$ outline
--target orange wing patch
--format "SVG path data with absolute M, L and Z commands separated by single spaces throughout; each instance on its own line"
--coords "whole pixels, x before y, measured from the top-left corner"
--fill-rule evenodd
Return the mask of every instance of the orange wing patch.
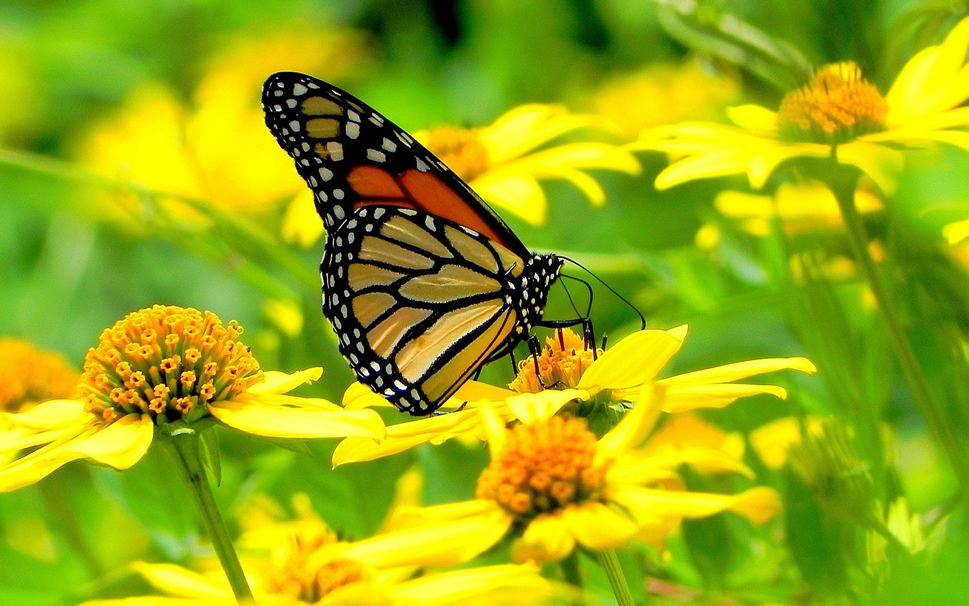
M 400 181 L 412 200 L 426 212 L 465 226 L 485 236 L 494 241 L 505 244 L 504 239 L 488 223 L 484 221 L 476 210 L 468 205 L 460 196 L 434 175 L 430 173 L 423 173 L 415 169 L 405 171 L 401 174 Z
M 385 170 L 374 166 L 362 165 L 353 168 L 349 173 L 347 179 L 351 187 L 363 198 L 387 198 L 397 200 L 405 200 L 405 195 L 393 176 Z

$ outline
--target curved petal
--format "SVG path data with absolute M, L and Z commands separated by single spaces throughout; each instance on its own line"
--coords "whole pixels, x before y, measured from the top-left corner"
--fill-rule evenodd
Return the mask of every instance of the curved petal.
M 904 157 L 901 151 L 884 146 L 867 142 L 876 140 L 867 136 L 838 147 L 838 159 L 840 163 L 856 166 L 870 177 L 885 195 L 891 195 L 897 189 L 897 177 L 904 165 Z
M 293 373 L 286 373 L 275 371 L 267 371 L 263 373 L 264 380 L 249 387 L 247 392 L 251 394 L 280 394 L 288 392 L 303 384 L 313 382 L 321 377 L 323 370 L 321 367 L 315 367 Z
M 726 113 L 729 119 L 742 129 L 764 136 L 776 137 L 778 132 L 777 119 L 777 112 L 768 109 L 754 104 L 728 107 Z
M 557 390 L 550 389 L 535 393 L 524 393 L 509 397 L 506 403 L 516 418 L 525 423 L 529 423 L 550 418 L 556 414 L 564 405 L 574 400 L 586 400 L 590 397 L 589 393 L 581 389 L 571 389 Z
M 332 457 L 333 468 L 347 463 L 373 460 L 401 452 L 420 444 L 432 441 L 443 441 L 463 432 L 476 428 L 478 411 L 473 409 L 454 412 L 401 423 L 387 427 L 386 438 L 380 441 L 364 437 L 348 437 L 337 445 Z
M 512 518 L 495 506 L 491 512 L 481 515 L 454 520 L 438 520 L 426 525 L 381 534 L 371 538 L 348 545 L 344 554 L 380 568 L 403 566 L 453 566 L 470 560 L 496 544 L 506 534 L 512 523 Z
M 61 399 L 43 402 L 23 412 L 3 415 L 13 425 L 39 431 L 46 430 L 51 430 L 88 424 L 94 417 L 90 413 L 85 412 L 83 402 L 71 399 Z
M 505 209 L 531 224 L 537 226 L 544 224 L 547 218 L 547 200 L 544 192 L 534 177 L 528 175 L 490 172 L 470 182 L 473 189 L 488 202 Z
M 347 410 L 356 410 L 370 408 L 395 408 L 395 406 L 387 399 L 374 392 L 368 387 L 358 382 L 352 382 L 345 391 L 342 401 L 343 407 Z
M 550 582 L 540 576 L 535 566 L 506 564 L 500 565 L 467 569 L 420 577 L 398 585 L 393 590 L 395 598 L 394 604 L 406 604 L 434 606 L 476 604 L 495 606 L 544 603 L 543 599 L 552 593 Z
M 602 550 L 619 548 L 626 544 L 638 531 L 638 525 L 626 516 L 598 502 L 591 502 L 576 506 L 566 507 L 562 513 L 562 523 L 568 530 L 579 544 L 591 550 Z
M 769 385 L 735 384 L 714 384 L 701 386 L 669 389 L 663 407 L 664 411 L 673 414 L 681 413 L 698 409 L 713 409 L 725 407 L 740 398 L 763 394 L 770 394 L 783 400 L 787 398 L 787 391 L 779 386 Z
M 400 525 L 396 528 L 405 528 L 431 525 L 445 521 L 451 521 L 474 517 L 489 516 L 495 512 L 497 507 L 494 501 L 482 499 L 476 499 L 467 501 L 422 507 L 402 507 L 397 509 L 394 516 L 395 522 Z
M 780 510 L 780 499 L 775 490 L 764 487 L 757 487 L 736 495 L 724 495 L 709 493 L 659 490 L 646 488 L 625 486 L 622 492 L 622 500 L 625 505 L 635 507 L 638 511 L 648 512 L 652 515 L 692 518 L 706 517 L 724 511 L 731 510 L 747 517 L 757 524 L 763 523 L 775 515 Z
M 150 445 L 153 437 L 154 425 L 151 417 L 146 414 L 129 414 L 90 434 L 80 436 L 64 444 L 60 449 L 61 456 L 69 457 L 69 459 L 86 458 L 108 465 L 120 470 L 129 468 L 142 458 Z
M 643 485 L 655 478 L 659 470 L 674 470 L 685 463 L 703 473 L 712 473 L 735 472 L 750 478 L 754 477 L 753 472 L 736 457 L 715 448 L 694 446 L 683 448 L 669 449 L 665 448 L 658 452 L 640 455 L 631 455 L 624 460 L 622 465 L 617 465 L 610 469 L 608 474 L 611 481 Z
M 207 577 L 173 564 L 154 564 L 142 562 L 133 562 L 130 567 L 137 572 L 154 587 L 169 594 L 189 598 L 210 598 L 231 600 L 233 597 L 228 582 L 222 577 Z
M 658 373 L 679 350 L 684 338 L 671 331 L 651 330 L 642 330 L 628 336 L 606 351 L 592 364 L 581 378 L 576 388 L 585 390 L 594 395 L 605 389 L 625 389 L 641 386 L 652 380 Z
M 521 537 L 512 544 L 512 559 L 517 563 L 530 561 L 549 562 L 562 560 L 570 554 L 575 548 L 575 539 L 564 522 L 561 510 L 560 512 L 539 515 L 528 524 Z
M 596 465 L 612 460 L 643 442 L 655 426 L 663 407 L 665 398 L 665 387 L 653 384 L 651 391 L 651 398 L 647 401 L 642 401 L 632 408 L 622 419 L 619 423 L 600 439 L 595 458 Z
M 800 357 L 790 358 L 772 358 L 746 361 L 728 364 L 708 369 L 686 373 L 663 379 L 658 382 L 669 387 L 671 393 L 676 388 L 708 385 L 715 383 L 727 383 L 757 375 L 787 369 L 797 370 L 810 374 L 817 372 L 816 366 L 806 358 Z
M 267 406 L 254 401 L 246 402 L 224 401 L 210 405 L 209 409 L 212 415 L 226 425 L 253 435 L 282 438 L 325 438 L 355 436 L 363 436 L 382 439 L 386 436 L 386 429 L 382 420 L 376 412 L 370 409 L 333 411 L 305 408 L 294 408 L 282 406 Z

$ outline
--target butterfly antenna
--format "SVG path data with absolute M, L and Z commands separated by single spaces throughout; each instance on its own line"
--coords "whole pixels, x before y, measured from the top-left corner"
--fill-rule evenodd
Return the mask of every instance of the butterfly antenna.
M 570 279 L 578 282 L 584 285 L 589 295 L 589 303 L 587 307 L 587 310 L 584 315 L 579 312 L 576 304 L 567 286 L 564 281 L 561 283 L 562 287 L 565 291 L 567 296 L 574 311 L 578 317 L 590 317 L 592 307 L 593 291 L 590 285 L 585 281 L 575 277 L 562 274 L 561 277 L 564 279 Z
M 600 283 L 635 312 L 641 321 L 641 329 L 646 329 L 646 319 L 640 310 L 627 299 L 620 294 L 607 283 L 583 265 L 568 257 L 560 256 L 560 258 L 571 263 L 585 271 Z M 591 295 L 590 297 L 590 306 L 591 304 Z

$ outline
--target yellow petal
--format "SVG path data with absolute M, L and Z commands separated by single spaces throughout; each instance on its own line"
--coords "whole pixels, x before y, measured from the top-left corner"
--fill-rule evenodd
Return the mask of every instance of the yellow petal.
M 129 414 L 115 421 L 106 427 L 90 434 L 81 436 L 64 444 L 60 449 L 61 455 L 72 459 L 84 457 L 120 469 L 127 469 L 142 458 L 150 445 L 153 437 L 153 421 L 148 414 Z
M 474 500 L 423 507 L 401 507 L 395 513 L 395 521 L 401 525 L 397 528 L 406 528 L 432 525 L 436 523 L 475 517 L 486 517 L 492 515 L 496 508 L 495 501 L 480 499 Z
M 217 402 L 209 407 L 211 414 L 221 422 L 236 429 L 255 435 L 282 438 L 301 438 L 305 439 L 356 436 L 363 436 L 383 439 L 386 435 L 386 429 L 380 416 L 374 410 L 326 410 L 263 405 L 254 399 L 246 402 L 228 401 Z
M 578 506 L 568 506 L 562 512 L 562 523 L 568 530 L 578 543 L 586 548 L 598 551 L 622 547 L 637 533 L 638 527 L 630 518 L 598 502 L 589 502 Z
M 342 402 L 344 409 L 351 410 L 385 407 L 395 408 L 395 406 L 385 398 L 375 393 L 368 387 L 358 382 L 354 382 L 349 385 L 344 394 Z
M 651 330 L 642 330 L 628 336 L 606 351 L 592 364 L 581 378 L 576 388 L 585 390 L 594 395 L 605 389 L 626 389 L 640 386 L 652 380 L 656 375 L 679 350 L 683 342 L 683 338 L 669 331 Z
M 699 409 L 713 409 L 725 407 L 740 398 L 763 394 L 769 394 L 783 400 L 787 398 L 787 391 L 783 388 L 771 385 L 731 384 L 715 384 L 711 385 L 673 389 L 668 392 L 664 406 L 664 411 L 672 414 L 676 414 Z
M 378 442 L 370 438 L 360 437 L 350 437 L 342 441 L 336 448 L 331 458 L 334 467 L 351 462 L 359 462 L 372 460 L 398 453 L 423 443 L 437 441 L 452 437 L 462 431 L 468 431 L 477 426 L 477 409 L 453 412 L 400 423 L 387 427 L 386 439 Z
M 574 400 L 586 400 L 590 397 L 587 391 L 579 389 L 567 389 L 563 390 L 544 390 L 540 392 L 519 394 L 508 398 L 506 403 L 516 418 L 525 423 L 530 423 L 551 418 L 566 404 Z
M 232 593 L 227 581 L 223 578 L 217 577 L 207 577 L 173 564 L 154 564 L 142 562 L 133 562 L 130 567 L 143 577 L 154 587 L 168 594 L 188 598 L 199 598 L 232 599 Z
M 653 384 L 650 399 L 639 403 L 630 410 L 617 425 L 610 430 L 600 441 L 595 458 L 597 464 L 608 462 L 643 442 L 648 434 L 652 431 L 664 405 L 665 395 L 665 387 Z
M 609 470 L 609 477 L 617 482 L 643 484 L 655 478 L 657 468 L 674 470 L 681 465 L 689 465 L 703 473 L 713 473 L 734 472 L 753 478 L 753 472 L 736 457 L 714 448 L 696 446 L 676 449 L 666 449 L 641 455 L 632 455 L 625 460 L 623 465 L 618 465 Z
M 265 378 L 263 381 L 251 386 L 247 391 L 251 394 L 279 394 L 286 393 L 305 383 L 310 383 L 320 378 L 324 369 L 320 367 L 315 367 L 289 374 L 276 371 L 267 371 L 263 373 Z
M 769 467 L 775 469 L 782 467 L 787 462 L 787 453 L 792 445 L 800 443 L 802 438 L 802 422 L 812 435 L 819 436 L 823 435 L 823 423 L 820 417 L 811 416 L 803 420 L 792 417 L 782 418 L 762 426 L 748 434 L 751 445 L 763 462 Z
M 716 383 L 727 383 L 757 375 L 784 369 L 793 369 L 812 374 L 817 370 L 813 363 L 802 357 L 776 358 L 762 359 L 733 363 L 712 368 L 681 374 L 658 381 L 669 387 L 671 392 L 676 388 L 699 386 Z
M 547 218 L 547 202 L 545 194 L 538 182 L 531 176 L 504 171 L 487 173 L 469 183 L 475 191 L 483 198 L 490 203 L 505 209 L 531 224 L 537 226 L 544 224 Z
M 512 558 L 517 564 L 528 561 L 549 562 L 562 560 L 570 554 L 575 547 L 575 539 L 562 519 L 562 511 L 539 515 L 528 524 L 521 537 L 512 544 Z
M 904 157 L 901 151 L 873 143 L 867 142 L 878 140 L 873 137 L 866 136 L 861 139 L 839 146 L 838 151 L 838 159 L 840 163 L 856 166 L 871 178 L 883 193 L 890 195 L 897 189 L 897 177 L 904 165 Z
M 466 562 L 498 543 L 511 526 L 513 519 L 495 505 L 492 510 L 481 515 L 454 520 L 433 520 L 430 524 L 381 534 L 369 539 L 353 543 L 346 548 L 345 555 L 362 561 L 379 568 L 403 566 L 451 566 Z
M 622 497 L 623 503 L 639 512 L 648 512 L 654 516 L 666 516 L 692 518 L 706 517 L 724 511 L 731 510 L 747 517 L 759 525 L 777 514 L 780 507 L 780 498 L 774 490 L 764 487 L 754 488 L 736 495 L 724 495 L 708 493 L 660 490 L 628 486 L 623 489 Z
M 501 402 L 516 394 L 514 391 L 480 382 L 471 380 L 462 385 L 455 394 L 454 399 L 471 402 L 486 401 Z
M 727 117 L 741 128 L 750 132 L 773 137 L 777 136 L 778 131 L 777 120 L 777 113 L 761 106 L 750 104 L 726 108 Z
M 94 418 L 90 413 L 85 412 L 83 402 L 67 399 L 46 401 L 20 413 L 4 415 L 4 418 L 14 425 L 35 430 L 50 430 L 85 425 Z
M 6 492 L 18 489 L 36 483 L 72 459 L 62 457 L 51 457 L 35 457 L 19 459 L 0 468 L 0 492 Z
M 516 606 L 522 604 L 539 604 L 551 594 L 551 587 L 548 581 L 539 575 L 535 566 L 508 564 L 448 572 L 420 577 L 394 587 L 395 604 L 436 606 L 461 605 Z

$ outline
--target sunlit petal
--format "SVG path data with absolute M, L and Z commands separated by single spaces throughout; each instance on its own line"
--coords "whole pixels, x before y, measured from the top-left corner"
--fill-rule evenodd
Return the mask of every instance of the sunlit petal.
M 612 509 L 601 503 L 591 502 L 578 506 L 568 507 L 563 510 L 561 518 L 562 523 L 580 545 L 593 550 L 602 550 L 619 548 L 637 533 L 637 524 L 628 517 Z
M 574 550 L 576 541 L 563 520 L 563 513 L 560 511 L 538 516 L 529 523 L 519 539 L 514 542 L 512 548 L 512 557 L 515 562 L 537 561 L 542 562 L 558 561 L 568 556 Z
M 153 439 L 153 421 L 148 414 L 131 414 L 119 419 L 108 426 L 70 441 L 62 446 L 60 450 L 63 455 L 72 459 L 84 457 L 120 469 L 127 469 L 143 457 Z
M 604 352 L 591 366 L 581 378 L 577 387 L 594 394 L 604 389 L 618 389 L 638 387 L 652 380 L 656 375 L 680 349 L 684 339 L 669 331 L 643 330 L 628 336 Z
M 209 407 L 212 415 L 226 425 L 252 434 L 280 438 L 317 438 L 363 436 L 381 439 L 387 435 L 382 419 L 376 412 L 371 409 L 335 411 L 322 411 L 309 408 L 294 408 L 264 405 L 254 401 L 248 402 L 224 401 Z
M 267 393 L 280 394 L 288 392 L 303 384 L 310 383 L 318 379 L 322 375 L 323 369 L 320 367 L 315 367 L 293 373 L 286 373 L 275 371 L 268 371 L 264 372 L 265 379 L 261 382 L 251 386 L 248 390 L 250 394 L 260 394 Z

